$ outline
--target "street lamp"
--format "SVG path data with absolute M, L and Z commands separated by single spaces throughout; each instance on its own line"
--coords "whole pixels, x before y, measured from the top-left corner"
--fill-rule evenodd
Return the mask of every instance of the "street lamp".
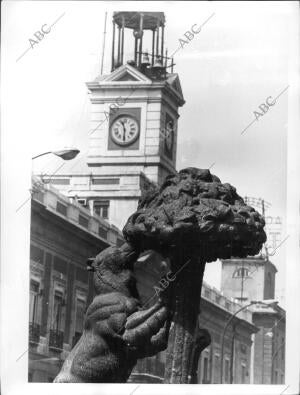
M 75 148 L 66 148 L 66 149 L 55 151 L 51 151 L 45 152 L 36 156 L 32 157 L 32 160 L 45 155 L 49 154 L 53 154 L 63 159 L 64 160 L 70 160 L 76 157 L 80 151 L 81 150 L 79 150 Z
M 263 305 L 267 307 L 274 307 L 279 303 L 273 300 L 269 300 L 264 302 L 260 301 L 252 301 L 239 309 L 230 317 L 225 326 L 222 334 L 221 347 L 221 356 L 220 365 L 221 363 L 220 370 L 220 382 L 222 385 L 223 381 L 223 366 L 224 352 L 224 348 L 225 336 L 227 329 L 232 321 L 237 315 L 240 312 L 252 305 L 257 304 Z

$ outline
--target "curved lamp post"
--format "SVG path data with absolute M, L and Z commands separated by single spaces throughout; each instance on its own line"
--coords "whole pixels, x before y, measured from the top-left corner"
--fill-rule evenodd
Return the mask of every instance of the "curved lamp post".
M 51 151 L 45 152 L 36 156 L 32 157 L 32 160 L 45 155 L 49 154 L 53 154 L 63 159 L 64 160 L 70 160 L 76 157 L 80 151 L 81 150 L 79 150 L 75 148 L 71 148 L 67 149 L 66 147 L 66 149 L 55 151 Z
M 251 302 L 247 304 L 239 309 L 230 317 L 225 326 L 222 335 L 221 345 L 220 370 L 220 382 L 222 385 L 223 381 L 223 366 L 224 352 L 224 348 L 225 336 L 227 329 L 228 328 L 230 324 L 237 315 L 240 312 L 252 305 L 257 304 L 263 305 L 268 307 L 271 306 L 271 307 L 277 305 L 277 302 L 273 301 L 267 302 L 255 301 L 251 301 Z

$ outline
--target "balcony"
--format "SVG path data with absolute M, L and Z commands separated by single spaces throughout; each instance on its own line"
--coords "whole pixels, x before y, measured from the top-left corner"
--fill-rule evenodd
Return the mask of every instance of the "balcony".
M 54 330 L 55 329 L 50 329 L 49 345 L 49 349 L 51 349 L 55 351 L 60 351 L 60 353 L 63 349 L 63 346 L 64 334 L 62 331 Z
M 33 322 L 30 322 L 29 325 L 29 342 L 33 344 L 38 344 L 40 339 L 40 325 Z

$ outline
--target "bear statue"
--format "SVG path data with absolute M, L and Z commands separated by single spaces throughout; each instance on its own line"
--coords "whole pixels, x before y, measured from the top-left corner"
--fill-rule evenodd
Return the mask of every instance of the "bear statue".
M 138 358 L 143 358 L 154 355 L 167 347 L 168 329 L 168 314 L 163 293 L 156 303 L 147 309 L 143 309 L 140 303 L 133 271 L 133 267 L 139 255 L 129 244 L 125 243 L 121 248 L 110 247 L 98 254 L 94 260 L 88 262 L 88 269 L 93 271 L 94 288 L 96 294 L 85 315 L 83 334 L 76 345 L 66 359 L 60 372 L 55 379 L 54 383 L 79 382 L 93 383 L 126 382 Z

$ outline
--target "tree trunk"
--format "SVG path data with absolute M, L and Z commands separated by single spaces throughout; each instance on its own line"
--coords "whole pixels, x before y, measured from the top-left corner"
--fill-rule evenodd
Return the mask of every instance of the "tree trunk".
M 188 377 L 190 372 L 192 352 L 194 343 L 194 338 L 199 310 L 201 292 L 205 263 L 198 257 L 194 257 L 190 260 L 185 262 L 182 256 L 178 257 L 172 266 L 177 268 L 176 278 L 173 284 L 172 295 L 172 307 L 173 313 L 170 330 L 166 359 L 164 383 L 181 384 L 188 383 Z

